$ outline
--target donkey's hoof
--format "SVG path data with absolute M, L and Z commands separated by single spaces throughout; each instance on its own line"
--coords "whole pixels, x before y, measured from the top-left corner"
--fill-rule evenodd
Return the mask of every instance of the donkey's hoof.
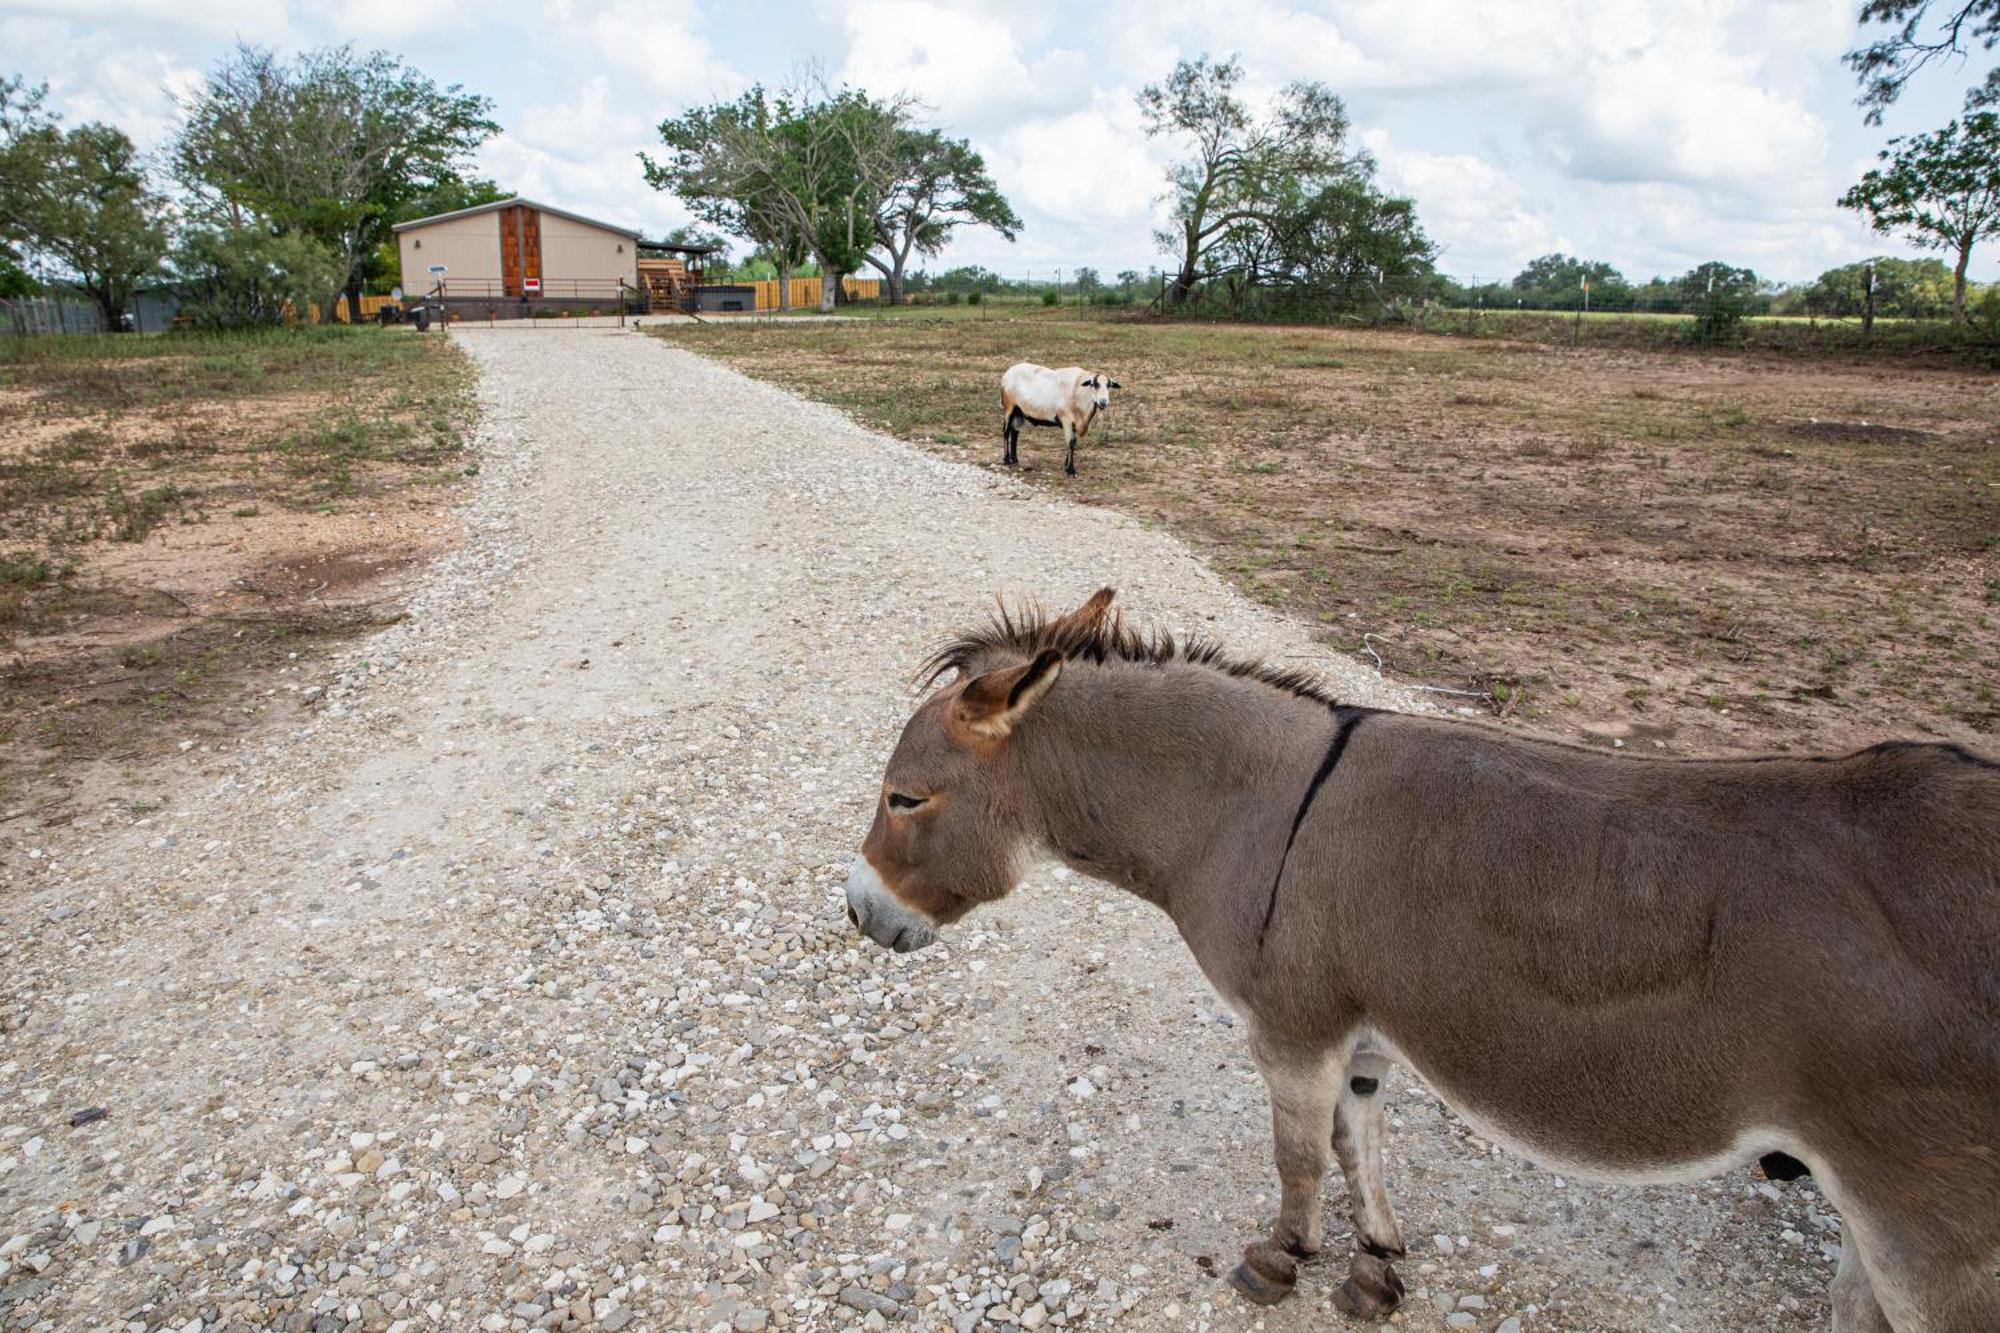
M 1358 1253 L 1350 1264 L 1350 1274 L 1333 1296 L 1334 1305 L 1344 1313 L 1361 1319 L 1380 1319 L 1392 1313 L 1401 1303 L 1405 1294 L 1404 1285 L 1390 1264 L 1372 1255 Z
M 1296 1284 L 1297 1263 L 1290 1255 L 1266 1242 L 1257 1242 L 1245 1248 L 1243 1259 L 1231 1273 L 1231 1283 L 1244 1298 L 1255 1304 L 1267 1306 L 1276 1304 L 1292 1294 Z

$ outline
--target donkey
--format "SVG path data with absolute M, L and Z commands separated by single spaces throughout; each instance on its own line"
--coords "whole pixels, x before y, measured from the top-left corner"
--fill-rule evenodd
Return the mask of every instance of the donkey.
M 1781 1153 L 1806 1165 L 1844 1216 L 1844 1246 L 1831 1291 L 1837 1333 L 1993 1333 L 2000 1324 L 2000 766 L 1953 746 L 1893 742 L 1839 758 L 1682 761 L 1611 755 L 1466 724 L 1342 706 L 1300 675 L 1125 627 L 1107 588 L 1065 617 L 1001 608 L 990 626 L 947 646 L 928 663 L 927 685 L 953 677 L 916 709 L 894 751 L 846 894 L 850 918 L 871 940 L 902 952 L 923 948 L 977 905 L 1002 898 L 1041 850 L 1165 909 L 1209 980 L 1246 1018 L 1252 1055 L 1269 1089 L 1281 1203 L 1267 1235 L 1248 1246 L 1232 1281 L 1249 1300 L 1271 1304 L 1292 1292 L 1298 1261 L 1322 1249 L 1320 1187 L 1332 1156 L 1344 1175 L 1357 1248 L 1335 1302 L 1349 1314 L 1380 1319 L 1400 1301 L 1403 1239 L 1383 1183 L 1381 1081 L 1391 1061 L 1417 1074 L 1480 1132 L 1566 1174 L 1641 1182 L 1700 1177 Z

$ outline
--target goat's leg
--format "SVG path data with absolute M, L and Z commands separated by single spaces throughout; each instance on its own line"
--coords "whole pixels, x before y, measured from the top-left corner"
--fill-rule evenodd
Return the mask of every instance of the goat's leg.
M 1281 1191 L 1280 1210 L 1268 1237 L 1247 1247 L 1231 1281 L 1242 1295 L 1256 1304 L 1273 1304 L 1289 1295 L 1296 1284 L 1297 1259 L 1317 1254 L 1322 1242 L 1321 1187 L 1329 1162 L 1339 1062 L 1329 1049 L 1299 1049 L 1259 1038 L 1252 1041 L 1252 1054 L 1271 1098 L 1275 1156 Z
M 1063 423 L 1066 451 L 1066 461 L 1065 470 L 1066 474 L 1073 477 L 1077 475 L 1077 470 L 1075 461 L 1076 443 L 1077 436 L 1073 423 L 1066 418 Z
M 1400 1304 L 1405 1290 L 1391 1263 L 1405 1254 L 1401 1233 L 1385 1188 L 1383 1168 L 1384 1109 L 1382 1087 L 1389 1063 L 1377 1054 L 1359 1054 L 1350 1060 L 1339 1087 L 1332 1144 L 1344 1177 L 1356 1244 L 1348 1278 L 1334 1297 L 1336 1305 L 1349 1314 L 1372 1319 L 1384 1318 Z

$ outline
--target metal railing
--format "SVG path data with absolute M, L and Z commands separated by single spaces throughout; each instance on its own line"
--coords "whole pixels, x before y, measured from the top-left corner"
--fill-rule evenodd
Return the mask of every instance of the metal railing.
M 440 281 L 435 291 L 445 300 L 455 302 L 522 302 L 560 305 L 564 301 L 610 302 L 628 299 L 633 290 L 632 284 L 622 278 L 604 279 L 543 279 L 538 291 L 510 291 L 508 282 L 500 280 L 446 279 Z
M 576 325 L 581 319 L 616 316 L 622 329 L 628 314 L 643 312 L 646 292 L 621 279 L 599 280 L 565 280 L 563 293 L 506 294 L 505 284 L 481 280 L 437 281 L 428 292 L 409 300 L 403 317 L 423 328 L 435 323 L 440 329 L 480 319 L 490 325 L 519 322 L 534 325 Z

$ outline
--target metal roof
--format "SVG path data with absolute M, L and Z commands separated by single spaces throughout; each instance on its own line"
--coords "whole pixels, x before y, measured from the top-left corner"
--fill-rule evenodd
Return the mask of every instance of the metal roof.
M 454 211 L 394 224 L 391 231 L 398 232 L 515 206 L 530 208 L 638 240 L 641 234 L 638 230 L 591 218 L 519 196 Z

